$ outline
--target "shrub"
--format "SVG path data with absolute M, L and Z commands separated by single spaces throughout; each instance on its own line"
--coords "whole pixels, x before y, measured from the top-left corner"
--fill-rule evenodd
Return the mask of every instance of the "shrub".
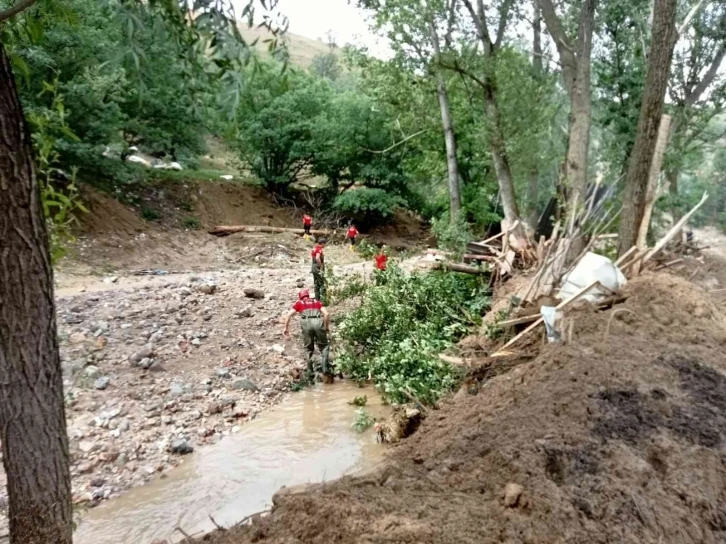
M 140 211 L 141 218 L 147 221 L 158 221 L 161 217 L 161 213 L 157 210 L 153 208 L 144 206 Z
M 338 368 L 355 380 L 364 380 L 372 377 L 385 398 L 395 402 L 406 402 L 414 398 L 424 403 L 432 404 L 455 385 L 460 377 L 457 369 L 439 359 L 437 355 L 448 348 L 474 325 L 480 323 L 481 312 L 489 303 L 485 287 L 480 278 L 445 272 L 406 275 L 393 263 L 385 273 L 385 284 L 370 287 L 366 290 L 360 307 L 345 316 L 339 325 L 338 333 L 340 349 L 336 362 Z
M 403 199 L 382 189 L 365 187 L 341 193 L 335 200 L 333 206 L 335 210 L 353 219 L 358 226 L 366 227 L 384 222 L 392 216 L 396 208 L 405 204 Z
M 191 230 L 197 230 L 201 228 L 201 224 L 199 220 L 195 217 L 186 217 L 182 219 L 182 227 Z
M 450 251 L 459 256 L 465 253 L 467 244 L 473 240 L 473 236 L 470 225 L 465 220 L 463 215 L 458 215 L 451 221 L 448 216 L 441 216 L 440 218 L 432 220 L 432 230 L 437 239 L 440 248 Z

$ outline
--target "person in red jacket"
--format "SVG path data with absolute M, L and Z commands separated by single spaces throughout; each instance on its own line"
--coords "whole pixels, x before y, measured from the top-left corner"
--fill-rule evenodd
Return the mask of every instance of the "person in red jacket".
M 315 291 L 315 298 L 318 300 L 323 301 L 325 296 L 326 287 L 325 282 L 325 272 L 324 249 L 326 242 L 326 238 L 320 238 L 311 253 L 312 264 L 311 271 L 313 276 Z
M 355 244 L 356 240 L 357 235 L 358 236 L 359 232 L 355 226 L 355 225 L 351 224 L 348 229 L 346 233 L 346 237 L 350 242 L 351 249 Z
M 308 378 L 312 377 L 314 372 L 313 363 L 313 357 L 316 343 L 321 354 L 322 371 L 324 375 L 330 375 L 329 360 L 329 342 L 328 338 L 329 326 L 329 314 L 320 301 L 310 298 L 310 293 L 306 288 L 297 293 L 299 300 L 293 305 L 292 309 L 285 317 L 284 321 L 283 336 L 290 337 L 289 328 L 290 320 L 296 313 L 300 315 L 303 342 L 307 352 L 307 368 Z
M 312 222 L 312 218 L 310 215 L 306 214 L 303 217 L 303 226 L 305 234 L 305 236 L 310 236 L 311 232 Z
M 385 245 L 383 246 L 375 257 L 375 268 L 380 271 L 385 271 L 387 268 L 387 261 L 388 259 Z

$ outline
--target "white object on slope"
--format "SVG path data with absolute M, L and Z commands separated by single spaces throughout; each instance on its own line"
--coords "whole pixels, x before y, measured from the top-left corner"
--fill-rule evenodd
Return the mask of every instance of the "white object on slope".
M 605 289 L 598 287 L 593 288 L 580 298 L 592 302 L 598 301 L 623 287 L 627 281 L 620 269 L 608 258 L 594 253 L 589 252 L 584 255 L 567 276 L 563 280 L 557 298 L 566 300 L 594 281 L 598 281 Z

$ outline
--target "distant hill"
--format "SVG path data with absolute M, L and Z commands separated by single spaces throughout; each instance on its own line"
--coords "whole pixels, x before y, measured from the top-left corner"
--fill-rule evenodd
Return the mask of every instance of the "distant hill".
M 283 38 L 288 48 L 290 55 L 290 61 L 293 65 L 304 68 L 309 68 L 313 59 L 317 56 L 326 54 L 330 51 L 327 44 L 323 42 L 287 32 Z M 272 37 L 267 29 L 255 27 L 250 28 L 243 24 L 239 26 L 242 35 L 248 42 L 252 42 L 254 39 L 259 38 L 256 48 L 263 53 L 267 53 L 267 44 L 262 41 Z

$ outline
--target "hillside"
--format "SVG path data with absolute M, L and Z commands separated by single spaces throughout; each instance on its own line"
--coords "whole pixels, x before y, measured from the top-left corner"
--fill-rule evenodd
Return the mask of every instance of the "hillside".
M 326 54 L 330 51 L 328 45 L 320 41 L 312 39 L 292 33 L 287 32 L 283 39 L 289 51 L 291 64 L 303 68 L 309 68 L 313 60 L 317 56 Z M 265 28 L 254 27 L 250 28 L 245 25 L 240 25 L 240 31 L 243 37 L 250 42 L 259 39 L 255 48 L 265 56 L 267 53 L 267 44 L 263 42 L 268 39 L 272 38 L 272 34 Z

